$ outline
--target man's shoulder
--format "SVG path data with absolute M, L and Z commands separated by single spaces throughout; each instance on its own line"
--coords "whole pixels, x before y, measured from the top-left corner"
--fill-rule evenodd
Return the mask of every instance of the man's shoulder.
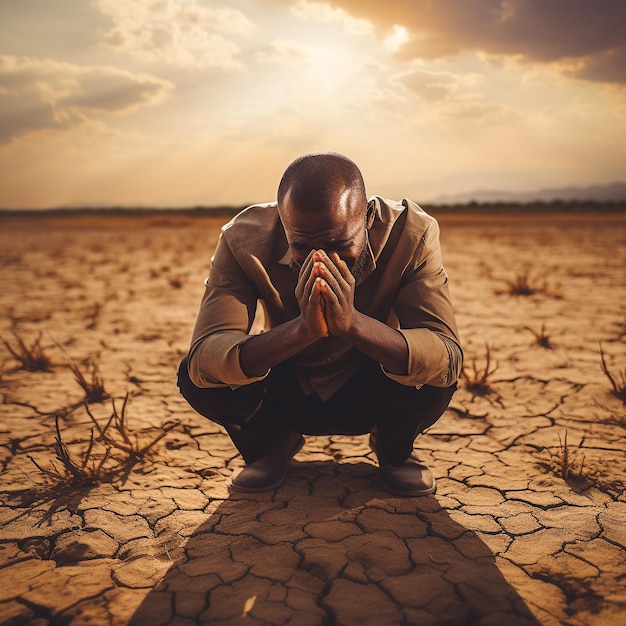
M 235 216 L 226 224 L 222 228 L 222 232 L 224 236 L 228 241 L 239 245 L 244 244 L 249 246 L 272 238 L 274 234 L 279 220 L 278 216 L 277 205 L 274 201 L 265 203 L 254 204 L 247 207 Z
M 429 228 L 438 228 L 436 219 L 428 213 L 412 200 L 405 198 L 399 201 L 383 198 L 379 196 L 375 196 L 371 199 L 375 201 L 379 217 L 382 222 L 391 226 L 404 214 L 403 232 L 419 238 L 423 236 Z

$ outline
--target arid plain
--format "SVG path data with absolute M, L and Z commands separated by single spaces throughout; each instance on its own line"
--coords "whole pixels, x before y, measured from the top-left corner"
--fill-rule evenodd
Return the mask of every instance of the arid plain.
M 308 437 L 283 488 L 260 496 L 229 493 L 226 480 L 241 462 L 224 431 L 192 411 L 178 394 L 174 374 L 188 342 L 223 217 L 190 214 L 2 216 L 0 220 L 0 348 L 2 419 L 0 425 L 0 624 L 293 625 L 597 625 L 622 624 L 626 618 L 626 391 L 626 212 L 529 214 L 439 214 L 444 255 L 466 357 L 465 375 L 447 413 L 415 443 L 418 456 L 432 467 L 439 484 L 435 496 L 402 499 L 385 493 L 376 485 L 376 466 L 366 437 Z

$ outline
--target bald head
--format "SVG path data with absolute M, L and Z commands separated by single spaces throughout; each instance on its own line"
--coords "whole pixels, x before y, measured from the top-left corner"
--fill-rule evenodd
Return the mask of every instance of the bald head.
M 323 250 L 330 254 L 335 251 L 357 278 L 363 265 L 360 261 L 366 258 L 367 227 L 369 227 L 367 201 L 362 175 L 354 162 L 342 155 L 331 152 L 305 154 L 290 164 L 283 175 L 278 192 L 278 210 L 292 256 L 296 263 L 302 264 L 311 250 Z
M 341 214 L 345 217 L 354 210 L 364 213 L 367 201 L 364 182 L 358 166 L 350 159 L 340 154 L 332 152 L 317 152 L 303 155 L 291 163 L 284 172 L 278 188 L 278 205 L 281 213 L 294 211 L 309 214 L 320 213 Z

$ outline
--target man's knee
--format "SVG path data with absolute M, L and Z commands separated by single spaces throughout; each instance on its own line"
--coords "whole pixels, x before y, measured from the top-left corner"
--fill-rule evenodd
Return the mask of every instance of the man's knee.
M 448 388 L 441 388 L 425 385 L 418 389 L 409 387 L 396 390 L 395 397 L 387 403 L 385 409 L 381 410 L 378 418 L 375 423 L 372 433 L 379 457 L 393 465 L 399 466 L 409 457 L 413 449 L 413 442 L 418 435 L 431 426 L 441 417 L 447 408 L 456 389 L 456 384 Z
M 449 387 L 444 388 L 425 385 L 418 388 L 404 385 L 387 378 L 384 382 L 383 388 L 378 395 L 378 407 L 387 413 L 400 415 L 413 414 L 428 417 L 435 415 L 438 417 L 444 413 L 457 388 L 456 383 Z
M 179 365 L 177 372 L 177 385 L 181 394 L 186 398 L 187 391 L 192 389 L 193 384 L 188 373 L 188 356 L 186 355 L 182 360 Z
M 181 394 L 194 410 L 211 420 L 224 426 L 241 425 L 253 417 L 258 411 L 262 403 L 264 390 L 262 383 L 255 383 L 233 389 L 229 386 L 213 388 L 199 388 L 189 378 L 187 356 L 180 363 L 177 376 L 177 384 Z
M 457 388 L 457 384 L 455 382 L 452 386 L 443 388 L 424 385 L 418 392 L 420 396 L 420 403 L 423 412 L 437 419 L 445 412 Z

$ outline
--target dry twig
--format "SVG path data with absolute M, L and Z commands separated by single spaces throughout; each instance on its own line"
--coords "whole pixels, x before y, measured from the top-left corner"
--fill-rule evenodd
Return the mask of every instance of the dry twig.
M 625 404 L 626 404 L 626 369 L 619 371 L 615 374 L 610 371 L 607 365 L 601 343 L 599 344 L 602 367 L 604 373 L 611 383 L 612 389 L 611 393 Z

